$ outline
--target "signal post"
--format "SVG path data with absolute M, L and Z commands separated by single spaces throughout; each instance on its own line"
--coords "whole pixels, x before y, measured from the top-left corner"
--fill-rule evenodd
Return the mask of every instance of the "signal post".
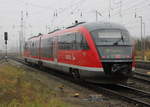
M 6 47 L 5 60 L 7 61 L 8 56 L 7 55 L 7 45 L 8 37 L 8 33 L 6 32 L 4 32 L 4 38 Z

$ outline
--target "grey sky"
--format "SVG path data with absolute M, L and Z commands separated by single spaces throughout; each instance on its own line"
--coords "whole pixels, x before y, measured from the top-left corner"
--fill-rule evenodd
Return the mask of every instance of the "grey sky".
M 40 32 L 44 33 L 48 32 L 48 28 L 46 31 L 46 25 L 50 26 L 50 30 L 51 30 L 58 26 L 59 27 L 71 25 L 74 21 L 75 20 L 91 22 L 96 20 L 95 16 L 96 10 L 102 14 L 102 16 L 98 16 L 98 20 L 101 21 L 110 21 L 120 23 L 126 26 L 127 28 L 133 36 L 140 37 L 140 19 L 138 18 L 134 18 L 134 14 L 136 11 L 137 16 L 143 15 L 143 20 L 146 24 L 146 35 L 150 35 L 150 0 L 111 0 L 111 10 L 109 7 L 109 0 L 0 0 L 0 33 L 1 36 L 0 41 L 0 45 L 1 43 L 0 49 L 4 48 L 2 40 L 3 38 L 2 36 L 4 31 L 8 31 L 9 32 L 9 48 L 16 47 L 18 43 L 18 39 L 20 27 L 20 23 L 21 11 L 22 9 L 24 13 L 24 25 L 25 37 L 27 38 L 31 36 L 37 35 Z M 111 13 L 111 17 L 109 20 L 108 14 L 109 8 Z M 119 2 L 121 1 L 122 3 Z M 55 17 L 54 15 L 55 12 Z M 56 15 L 57 12 L 57 17 Z M 82 12 L 82 17 L 81 15 Z

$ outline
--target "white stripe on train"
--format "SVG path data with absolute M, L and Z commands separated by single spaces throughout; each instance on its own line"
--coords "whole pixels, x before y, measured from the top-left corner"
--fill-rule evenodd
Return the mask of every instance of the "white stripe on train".
M 92 71 L 99 72 L 103 72 L 104 71 L 103 68 L 93 67 L 88 67 L 75 65 L 62 63 L 58 62 L 50 61 L 43 60 L 39 59 L 41 60 L 38 59 L 26 57 L 23 57 L 31 60 L 41 61 L 45 63 L 58 65 L 61 66 L 70 67 L 83 70 Z

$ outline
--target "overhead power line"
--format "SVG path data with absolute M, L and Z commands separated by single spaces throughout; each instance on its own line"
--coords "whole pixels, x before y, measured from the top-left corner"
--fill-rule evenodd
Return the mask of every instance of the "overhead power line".
M 123 15 L 124 15 L 131 12 L 132 11 L 128 11 L 130 10 L 134 11 L 136 8 L 136 11 L 140 11 L 138 10 L 144 7 L 149 5 L 145 2 L 144 5 L 142 2 L 142 5 L 138 6 L 140 4 L 137 4 L 133 6 L 128 8 L 124 8 L 122 9 Z M 120 13 L 117 12 L 113 13 L 112 17 L 113 16 L 115 16 L 119 14 Z M 126 13 L 125 14 L 125 12 L 126 12 Z

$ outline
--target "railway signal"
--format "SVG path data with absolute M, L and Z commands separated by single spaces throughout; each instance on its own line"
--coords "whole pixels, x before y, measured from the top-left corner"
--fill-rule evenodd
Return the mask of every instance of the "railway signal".
M 6 32 L 4 32 L 4 36 L 5 44 L 7 44 L 8 37 L 8 33 Z
M 4 32 L 4 37 L 6 48 L 6 52 L 5 59 L 7 62 L 7 46 L 8 36 L 8 32 Z

